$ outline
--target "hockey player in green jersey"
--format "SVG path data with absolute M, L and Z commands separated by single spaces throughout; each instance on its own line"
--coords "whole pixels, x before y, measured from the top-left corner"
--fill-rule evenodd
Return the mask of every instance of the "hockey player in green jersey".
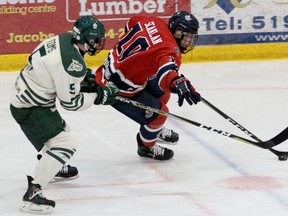
M 28 188 L 23 197 L 23 204 L 20 209 L 27 212 L 48 213 L 55 207 L 55 202 L 44 197 L 42 193 L 42 188 L 46 186 L 73 155 L 77 149 L 77 144 L 74 138 L 70 135 L 68 126 L 62 118 L 56 108 L 56 97 L 64 110 L 75 111 L 80 111 L 88 108 L 95 104 L 111 105 L 118 94 L 118 89 L 114 87 L 101 87 L 89 82 L 84 79 L 87 70 L 84 58 L 85 52 L 90 55 L 94 55 L 103 50 L 105 42 L 105 30 L 103 24 L 98 20 L 91 16 L 83 16 L 76 20 L 71 33 L 66 33 L 49 38 L 38 45 L 28 58 L 28 63 L 22 70 L 16 80 L 12 91 L 10 108 L 12 115 L 26 136 L 38 152 L 42 152 L 42 156 L 37 164 L 34 177 L 27 176 L 28 182 Z M 85 93 L 81 88 L 81 83 L 85 88 Z

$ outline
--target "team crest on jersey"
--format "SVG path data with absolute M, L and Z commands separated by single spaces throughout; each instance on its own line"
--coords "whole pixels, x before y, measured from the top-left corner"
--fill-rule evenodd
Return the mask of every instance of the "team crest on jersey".
M 178 57 L 180 53 L 178 48 L 176 47 L 174 47 L 174 52 L 175 52 Z
M 83 66 L 80 62 L 79 64 L 79 61 L 72 59 L 72 63 L 70 65 L 67 70 L 70 71 L 82 71 L 83 70 Z

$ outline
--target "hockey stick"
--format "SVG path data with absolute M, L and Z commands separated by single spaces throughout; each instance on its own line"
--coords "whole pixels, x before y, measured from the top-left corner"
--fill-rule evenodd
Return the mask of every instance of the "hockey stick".
M 202 97 L 201 96 L 201 101 L 206 105 L 219 114 L 231 123 L 241 130 L 246 134 L 255 140 L 259 142 L 262 142 L 262 140 L 260 139 L 254 134 L 237 122 L 222 111 L 216 107 L 212 104 Z M 269 148 L 267 149 L 276 155 L 277 155 L 280 160 L 286 160 L 288 157 L 288 152 L 286 152 L 278 151 L 272 148 Z M 282 137 L 285 138 L 285 137 L 286 136 Z M 284 138 L 283 142 L 285 140 Z M 286 129 L 287 131 L 287 128 Z
M 142 109 L 146 110 L 162 115 L 169 117 L 173 117 L 174 118 L 191 124 L 198 127 L 206 129 L 206 130 L 214 132 L 220 135 L 222 135 L 244 143 L 251 144 L 260 147 L 260 148 L 269 149 L 281 143 L 287 139 L 288 139 L 288 127 L 280 133 L 273 138 L 267 141 L 255 142 L 239 136 L 211 127 L 185 118 L 171 113 L 166 112 L 160 109 L 153 108 L 145 104 L 135 101 L 119 96 L 115 98 L 119 101 L 127 103 Z

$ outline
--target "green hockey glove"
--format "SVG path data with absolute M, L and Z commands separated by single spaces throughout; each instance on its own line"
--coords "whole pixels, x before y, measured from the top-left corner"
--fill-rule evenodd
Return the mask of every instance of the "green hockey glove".
M 95 101 L 94 102 L 95 105 L 100 105 L 98 104 L 106 105 L 110 105 L 114 103 L 115 102 L 115 98 L 119 95 L 119 89 L 116 87 L 112 86 L 106 87 L 107 86 L 103 87 L 97 86 L 97 90 L 96 92 L 98 95 Z
M 97 84 L 95 78 L 95 74 L 93 74 L 92 70 L 88 68 L 85 76 L 83 80 L 80 84 L 80 91 L 83 92 L 91 93 L 92 92 L 97 92 Z

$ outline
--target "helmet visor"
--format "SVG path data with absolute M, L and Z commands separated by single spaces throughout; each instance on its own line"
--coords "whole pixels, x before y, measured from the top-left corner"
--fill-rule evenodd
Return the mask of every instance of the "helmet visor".
M 176 40 L 181 50 L 181 53 L 185 54 L 189 52 L 194 48 L 197 43 L 198 39 L 198 34 L 196 33 L 188 32 L 184 32 L 181 28 L 177 28 L 175 32 L 174 33 L 174 37 Z
M 184 32 L 182 34 L 182 39 L 180 41 L 180 45 L 181 51 L 184 55 L 185 54 L 189 52 L 194 48 L 197 43 L 198 39 L 198 34 L 194 34 L 189 32 L 190 33 Z

